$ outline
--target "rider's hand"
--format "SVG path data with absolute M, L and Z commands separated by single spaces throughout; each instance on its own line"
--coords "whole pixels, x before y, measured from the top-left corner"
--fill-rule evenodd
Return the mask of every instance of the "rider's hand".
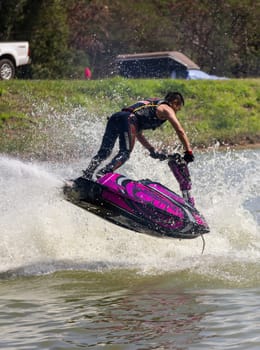
M 169 157 L 164 153 L 157 152 L 153 149 L 151 150 L 150 151 L 150 156 L 155 159 L 159 159 L 161 161 L 165 160 Z
M 184 157 L 183 158 L 187 163 L 195 161 L 194 160 L 194 156 L 192 151 L 187 151 L 184 153 Z

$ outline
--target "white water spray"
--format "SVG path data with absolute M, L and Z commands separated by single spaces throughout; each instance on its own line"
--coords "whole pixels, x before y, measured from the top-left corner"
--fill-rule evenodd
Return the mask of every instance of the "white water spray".
M 226 275 L 225 266 L 241 261 L 255 265 L 260 255 L 259 235 L 260 151 L 223 152 L 210 152 L 206 154 L 196 155 L 196 160 L 190 167 L 193 183 L 193 191 L 197 207 L 205 216 L 212 231 L 206 237 L 206 252 L 201 256 L 202 241 L 198 238 L 193 240 L 164 239 L 128 231 L 111 224 L 65 201 L 62 194 L 63 179 L 77 177 L 87 164 L 99 142 L 103 131 L 101 127 L 89 152 L 84 159 L 66 163 L 50 162 L 27 162 L 4 156 L 0 156 L 0 230 L 1 234 L 0 251 L 0 270 L 3 274 L 11 270 L 19 271 L 23 274 L 41 274 L 63 269 L 93 269 L 116 268 L 137 269 L 143 272 L 152 272 L 175 271 L 192 268 L 197 273 Z M 129 160 L 119 171 L 134 179 L 149 178 L 159 181 L 178 192 L 177 182 L 172 177 L 165 162 L 159 162 L 146 156 L 145 152 L 138 144 Z M 216 262 L 221 260 L 222 270 L 216 273 Z M 93 127 L 87 133 L 92 134 Z

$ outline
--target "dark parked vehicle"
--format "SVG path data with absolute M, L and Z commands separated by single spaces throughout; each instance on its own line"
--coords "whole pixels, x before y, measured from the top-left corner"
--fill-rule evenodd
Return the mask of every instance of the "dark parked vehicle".
M 177 78 L 185 79 L 187 76 L 187 69 L 199 69 L 199 67 L 185 55 L 179 52 L 173 51 L 168 51 L 164 52 L 154 52 L 148 53 L 130 54 L 118 55 L 116 59 L 117 68 L 120 75 L 129 78 L 165 78 L 173 76 Z
M 163 52 L 156 52 L 132 54 L 124 54 L 116 56 L 116 64 L 119 75 L 128 78 L 162 78 L 185 79 L 222 79 L 215 76 L 212 76 L 200 70 L 200 67 L 185 55 L 183 53 L 175 51 L 167 51 Z

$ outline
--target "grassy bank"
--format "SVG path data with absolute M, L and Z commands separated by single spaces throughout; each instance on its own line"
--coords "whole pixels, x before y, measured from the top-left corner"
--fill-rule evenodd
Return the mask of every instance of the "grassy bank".
M 10 153 L 32 150 L 40 144 L 44 147 L 49 132 L 53 133 L 51 124 L 59 117 L 59 123 L 62 124 L 62 115 L 71 113 L 79 108 L 86 110 L 85 118 L 95 115 L 105 121 L 105 117 L 138 99 L 156 96 L 163 97 L 168 90 L 176 90 L 182 92 L 185 98 L 185 107 L 179 114 L 179 118 L 185 127 L 194 146 L 210 146 L 217 140 L 221 143 L 230 145 L 239 144 L 257 143 L 260 139 L 260 79 L 240 80 L 208 81 L 186 81 L 166 79 L 146 80 L 136 80 L 117 78 L 98 81 L 25 81 L 21 80 L 5 81 L 0 82 L 0 128 L 1 132 L 0 145 L 0 151 Z M 168 135 L 170 141 L 172 136 L 171 126 L 165 126 L 164 135 Z M 56 123 L 55 133 L 59 130 Z

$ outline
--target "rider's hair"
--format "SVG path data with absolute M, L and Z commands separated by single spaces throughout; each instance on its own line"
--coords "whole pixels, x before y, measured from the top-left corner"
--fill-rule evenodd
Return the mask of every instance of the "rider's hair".
M 180 105 L 181 103 L 184 107 L 184 99 L 181 93 L 177 92 L 168 92 L 166 96 L 165 97 L 165 101 L 170 102 L 174 101 L 175 99 Z

